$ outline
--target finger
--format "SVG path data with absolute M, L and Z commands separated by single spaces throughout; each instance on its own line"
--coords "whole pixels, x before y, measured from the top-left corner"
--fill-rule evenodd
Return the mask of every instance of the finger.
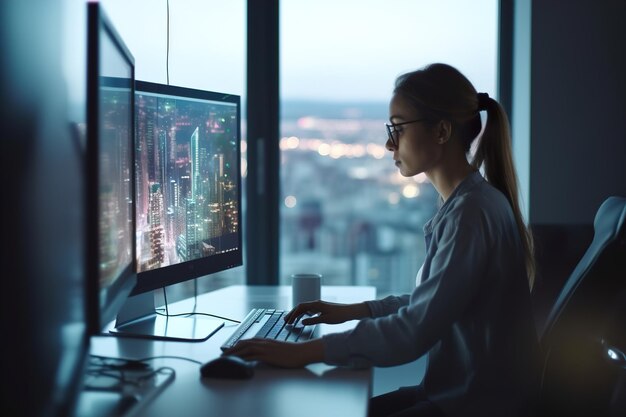
M 297 319 L 301 314 L 302 316 L 302 304 L 300 304 L 295 307 L 288 313 L 286 314 L 284 318 L 287 323 L 291 323 Z
M 286 368 L 294 367 L 290 364 L 289 355 L 285 355 L 285 350 L 280 348 L 284 346 L 282 345 L 293 344 L 288 342 L 282 342 L 274 340 L 268 340 L 268 343 L 256 344 L 253 349 L 244 353 L 244 360 L 253 360 L 262 362 L 271 365 Z
M 302 303 L 295 307 L 284 317 L 285 321 L 289 324 L 293 324 L 293 322 L 299 318 L 302 314 L 307 311 L 308 305 L 309 303 Z
M 284 317 L 284 321 L 289 324 L 290 324 L 292 320 L 291 318 L 295 311 L 295 309 L 293 309 L 287 313 Z
M 258 360 L 259 352 L 258 352 L 251 350 L 244 350 L 239 352 L 235 355 L 231 355 L 237 357 L 243 360 L 248 361 Z
M 266 361 L 269 357 L 270 361 L 275 361 L 279 359 L 274 358 L 275 353 L 271 342 L 277 342 L 270 339 L 247 339 L 242 341 L 226 352 L 229 355 L 236 356 L 247 361 Z
M 236 345 L 232 347 L 224 351 L 223 350 L 222 356 L 238 356 L 239 353 L 242 349 L 242 347 Z
M 264 349 L 260 349 L 255 346 L 250 346 L 252 347 L 247 347 L 229 356 L 233 356 L 237 357 L 246 361 L 260 360 L 260 359 L 264 352 Z
M 233 347 L 232 347 L 224 352 L 223 355 L 231 355 L 238 356 L 243 352 L 250 349 L 254 344 L 253 339 L 246 339 L 238 341 Z
M 316 301 L 306 302 L 298 305 L 295 309 L 290 312 L 293 315 L 288 319 L 292 320 L 288 323 L 291 323 L 302 317 L 302 316 L 306 314 L 311 315 L 320 314 L 322 311 L 323 303 L 319 300 Z
M 303 325 L 310 325 L 322 323 L 327 323 L 326 317 L 323 315 L 316 315 L 316 316 L 304 318 L 299 322 Z

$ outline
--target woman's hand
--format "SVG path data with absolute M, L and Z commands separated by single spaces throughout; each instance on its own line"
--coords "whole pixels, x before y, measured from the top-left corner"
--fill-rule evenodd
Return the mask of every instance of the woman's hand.
M 305 314 L 318 315 L 310 318 L 302 319 L 301 324 L 308 325 L 320 323 L 336 324 L 351 320 L 360 319 L 371 315 L 369 308 L 365 303 L 349 304 L 344 304 L 332 303 L 318 300 L 317 301 L 302 303 L 297 306 L 287 314 L 285 316 L 285 321 L 289 324 L 293 324 L 297 318 Z
M 301 368 L 311 363 L 322 362 L 324 357 L 324 349 L 321 338 L 301 343 L 284 342 L 271 339 L 246 339 L 240 341 L 230 349 L 223 353 L 227 355 L 234 355 L 246 360 L 257 360 L 275 366 L 287 368 Z

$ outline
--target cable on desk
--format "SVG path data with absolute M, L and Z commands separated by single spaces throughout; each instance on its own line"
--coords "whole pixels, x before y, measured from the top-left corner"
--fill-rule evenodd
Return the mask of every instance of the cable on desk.
M 202 365 L 203 363 L 199 361 L 189 358 L 180 356 L 170 355 L 165 355 L 148 357 L 137 359 L 132 359 L 115 357 L 111 357 L 91 354 L 90 357 L 104 361 L 108 360 L 115 361 L 119 361 L 125 363 L 121 365 L 112 365 L 113 366 L 125 366 L 130 363 L 134 366 L 140 366 L 136 365 L 147 361 L 159 359 L 176 359 L 183 360 Z M 106 364 L 110 366 L 111 364 Z M 147 366 L 147 364 L 143 364 Z
M 97 378 L 103 377 L 110 378 L 111 382 L 96 384 L 89 383 L 89 379 L 85 383 L 85 388 L 90 390 L 111 391 L 123 391 L 130 386 L 136 387 L 141 387 L 144 383 L 159 374 L 166 374 L 174 376 L 176 372 L 172 367 L 165 366 L 154 369 L 142 362 L 151 358 L 136 360 L 90 355 L 91 360 L 86 371 L 86 375 Z M 93 359 L 97 360 L 95 363 Z
M 176 356 L 162 355 L 164 356 L 158 356 L 143 358 L 140 360 L 143 361 L 153 360 L 160 359 L 178 359 L 183 360 L 194 363 L 200 365 L 204 363 L 193 359 L 184 357 Z
M 116 357 L 112 357 L 90 354 L 90 359 L 100 360 L 99 364 L 91 362 L 89 365 L 100 366 L 104 367 L 105 366 L 111 369 L 144 369 L 149 367 L 149 365 L 144 363 L 140 360 Z

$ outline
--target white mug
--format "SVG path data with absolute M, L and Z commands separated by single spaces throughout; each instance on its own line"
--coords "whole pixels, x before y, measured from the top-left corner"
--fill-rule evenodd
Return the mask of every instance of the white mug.
M 300 273 L 291 275 L 292 287 L 292 297 L 293 307 L 294 307 L 301 303 L 311 301 L 319 300 L 321 297 L 321 280 L 322 274 Z

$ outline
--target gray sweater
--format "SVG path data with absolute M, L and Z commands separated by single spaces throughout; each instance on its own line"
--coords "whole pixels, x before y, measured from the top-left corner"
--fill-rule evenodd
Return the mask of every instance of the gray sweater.
M 428 353 L 428 367 L 422 383 L 429 398 L 449 415 L 511 416 L 522 415 L 531 404 L 533 389 L 536 384 L 536 356 L 538 347 L 532 312 L 522 244 L 510 206 L 503 194 L 488 183 L 479 173 L 475 171 L 460 184 L 431 220 L 425 224 L 426 258 L 418 276 L 420 282 L 411 295 L 395 296 L 368 302 L 372 317 L 361 320 L 353 330 L 324 336 L 325 360 L 328 364 L 358 367 L 369 366 L 392 366 L 410 362 Z

